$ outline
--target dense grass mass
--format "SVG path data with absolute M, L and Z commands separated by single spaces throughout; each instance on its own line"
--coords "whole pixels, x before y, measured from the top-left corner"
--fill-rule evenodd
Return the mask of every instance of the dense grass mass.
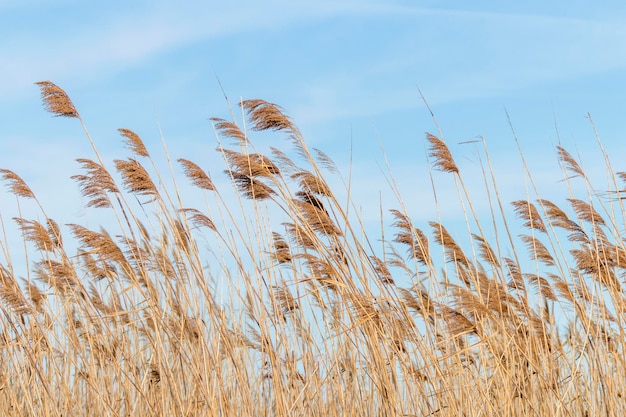
M 230 198 L 195 161 L 177 159 L 187 179 L 206 198 L 204 207 L 184 207 L 180 187 L 167 188 L 141 138 L 131 130 L 119 129 L 131 156 L 124 160 L 103 161 L 79 113 L 66 93 L 52 82 L 40 82 L 42 97 L 49 112 L 81 122 L 96 159 L 78 159 L 82 171 L 74 177 L 93 215 L 105 211 L 115 220 L 110 229 L 92 230 L 80 224 L 60 225 L 49 217 L 33 192 L 17 173 L 3 168 L 0 174 L 19 207 L 33 203 L 41 213 L 35 218 L 15 218 L 28 252 L 28 266 L 13 264 L 6 237 L 0 243 L 5 258 L 0 264 L 0 415 L 24 416 L 618 416 L 626 414 L 625 311 L 623 276 L 626 266 L 623 207 L 618 182 L 626 179 L 626 173 L 613 173 L 605 160 L 613 185 L 612 193 L 599 196 L 576 160 L 563 147 L 557 150 L 569 183 L 578 180 L 588 192 L 557 202 L 542 198 L 502 203 L 486 146 L 484 180 L 492 198 L 492 218 L 479 219 L 454 159 L 441 135 L 426 134 L 432 168 L 453 177 L 467 221 L 468 236 L 454 236 L 440 221 L 416 226 L 398 197 L 398 206 L 380 220 L 394 232 L 375 236 L 362 225 L 345 190 L 331 190 L 329 175 L 340 175 L 332 160 L 321 151 L 309 148 L 292 120 L 277 105 L 261 100 L 242 101 L 243 122 L 212 119 L 225 165 L 225 175 L 231 179 L 237 198 Z M 265 155 L 256 152 L 251 138 L 258 130 L 289 138 L 292 145 Z

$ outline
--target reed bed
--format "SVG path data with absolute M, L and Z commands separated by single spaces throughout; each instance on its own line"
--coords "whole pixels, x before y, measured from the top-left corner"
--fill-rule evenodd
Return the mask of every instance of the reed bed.
M 12 263 L 6 237 L 0 242 L 5 258 L 0 265 L 0 415 L 17 416 L 619 416 L 626 414 L 625 314 L 626 300 L 623 292 L 626 251 L 623 238 L 624 210 L 619 189 L 626 173 L 613 171 L 605 160 L 614 189 L 599 195 L 578 162 L 563 147 L 556 150 L 569 183 L 581 183 L 586 193 L 556 202 L 542 198 L 502 202 L 486 145 L 484 149 L 484 180 L 491 197 L 492 218 L 479 219 L 459 168 L 441 135 L 426 134 L 431 169 L 452 177 L 459 194 L 458 206 L 467 214 L 467 236 L 456 236 L 439 221 L 415 225 L 402 201 L 381 219 L 390 237 L 376 236 L 366 229 L 343 190 L 332 190 L 329 179 L 340 174 L 326 153 L 308 147 L 296 125 L 279 106 L 262 100 L 241 101 L 243 121 L 212 119 L 224 168 L 210 175 L 197 160 L 177 159 L 171 188 L 167 187 L 142 139 L 130 129 L 119 129 L 129 154 L 125 160 L 103 161 L 76 107 L 61 88 L 48 81 L 38 83 L 46 110 L 81 123 L 95 156 L 77 159 L 81 172 L 73 177 L 94 217 L 103 212 L 113 220 L 107 229 L 92 230 L 80 224 L 59 224 L 47 216 L 43 204 L 15 171 L 0 169 L 7 193 L 16 196 L 18 208 L 31 205 L 40 211 L 34 218 L 14 217 L 29 255 L 26 266 Z M 263 155 L 255 150 L 253 137 L 265 131 L 291 144 Z M 206 204 L 187 208 L 178 182 L 185 180 L 204 196 Z M 213 179 L 220 175 L 230 179 L 234 192 L 217 188 Z

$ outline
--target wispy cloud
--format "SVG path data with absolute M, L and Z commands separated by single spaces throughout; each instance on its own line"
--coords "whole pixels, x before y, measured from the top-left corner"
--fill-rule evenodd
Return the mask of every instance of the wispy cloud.
M 303 5 L 282 1 L 272 1 L 261 4 L 250 2 L 216 5 L 194 3 L 194 13 L 183 4 L 165 2 L 147 3 L 142 7 L 128 9 L 122 14 L 109 13 L 89 24 L 81 23 L 78 15 L 72 20 L 60 16 L 34 23 L 32 31 L 23 30 L 0 46 L 5 63 L 0 70 L 0 95 L 4 98 L 31 85 L 34 79 L 91 80 L 136 66 L 153 57 L 181 46 L 232 35 L 249 33 L 254 44 L 254 33 L 273 31 L 280 36 L 297 36 L 291 32 L 307 31 L 306 25 L 338 17 L 349 20 L 358 17 L 371 23 L 373 34 L 364 30 L 325 48 L 332 49 L 342 48 L 342 42 L 354 49 L 343 51 L 346 56 L 362 63 L 359 73 L 337 72 L 333 65 L 318 68 L 323 71 L 313 78 L 300 80 L 302 89 L 311 95 L 303 106 L 312 118 L 323 119 L 345 115 L 339 109 L 347 109 L 346 100 L 363 104 L 351 112 L 379 112 L 377 103 L 397 103 L 398 107 L 414 106 L 413 94 L 405 94 L 406 84 L 386 85 L 385 78 L 409 80 L 437 93 L 437 100 L 445 101 L 490 96 L 501 92 L 555 79 L 572 78 L 626 66 L 626 28 L 618 22 L 542 16 L 411 7 L 371 2 L 339 2 L 322 1 Z M 385 45 L 390 51 L 375 50 L 369 42 L 385 33 L 376 33 L 376 22 L 382 20 L 397 31 L 397 38 Z M 329 99 L 337 105 L 324 111 L 318 104 L 319 99 Z M 22 9 L 25 23 L 31 12 L 28 5 Z M 272 54 L 271 45 L 267 45 L 268 53 Z
M 243 2 L 220 5 L 193 2 L 193 12 L 189 12 L 191 4 L 164 2 L 149 3 L 140 8 L 131 8 L 124 13 L 109 14 L 88 24 L 81 22 L 80 12 L 70 17 L 65 15 L 31 18 L 36 12 L 32 3 L 13 8 L 13 13 L 25 22 L 35 20 L 31 29 L 11 34 L 10 42 L 0 43 L 4 64 L 0 70 L 0 95 L 5 97 L 22 89 L 39 79 L 93 79 L 134 66 L 155 55 L 189 43 L 241 33 L 250 33 L 260 30 L 276 30 L 286 26 L 296 26 L 301 22 L 356 12 L 363 13 L 373 13 L 382 7 L 372 5 L 351 3 L 337 4 L 333 2 L 322 1 L 308 5 L 298 5 L 282 1 L 270 1 L 262 4 L 255 2 Z

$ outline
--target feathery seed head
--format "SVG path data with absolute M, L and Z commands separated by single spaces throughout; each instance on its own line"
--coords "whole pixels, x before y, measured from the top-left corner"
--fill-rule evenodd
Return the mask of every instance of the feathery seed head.
M 46 110 L 58 116 L 73 118 L 78 118 L 79 115 L 73 103 L 65 91 L 50 81 L 43 81 L 35 83 L 41 88 L 41 97 L 44 103 Z

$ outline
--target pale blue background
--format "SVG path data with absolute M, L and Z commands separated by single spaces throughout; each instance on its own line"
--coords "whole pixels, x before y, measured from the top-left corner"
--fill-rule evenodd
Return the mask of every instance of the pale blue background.
M 377 228 L 381 197 L 385 209 L 398 207 L 384 176 L 383 145 L 405 203 L 419 227 L 438 218 L 431 191 L 424 132 L 438 132 L 417 91 L 423 91 L 463 172 L 480 214 L 488 215 L 476 145 L 458 145 L 482 134 L 487 140 L 504 201 L 525 198 L 530 186 L 521 172 L 520 158 L 503 109 L 508 109 L 522 147 L 543 196 L 560 204 L 567 195 L 553 147 L 560 141 L 574 154 L 581 153 L 585 170 L 606 189 L 606 172 L 587 113 L 591 113 L 616 170 L 626 170 L 626 102 L 626 3 L 619 1 L 502 1 L 228 1 L 0 1 L 0 167 L 11 169 L 24 176 L 52 217 L 61 223 L 77 222 L 98 228 L 98 219 L 86 214 L 75 183 L 68 178 L 78 172 L 75 157 L 94 157 L 77 121 L 50 117 L 42 108 L 35 81 L 51 79 L 70 94 L 96 141 L 105 161 L 127 156 L 116 128 L 131 128 L 142 137 L 159 162 L 163 163 L 159 124 L 173 158 L 187 157 L 211 172 L 217 183 L 227 183 L 208 117 L 229 117 L 229 111 L 217 81 L 218 77 L 233 105 L 242 98 L 261 98 L 281 104 L 301 128 L 310 144 L 328 152 L 347 177 L 352 146 L 353 196 L 368 225 Z M 436 173 L 442 219 L 453 222 L 461 216 L 451 178 Z M 263 152 L 270 146 L 288 149 L 288 141 L 263 135 L 256 143 Z M 14 199 L 2 191 L 0 202 L 5 223 L 14 213 Z

